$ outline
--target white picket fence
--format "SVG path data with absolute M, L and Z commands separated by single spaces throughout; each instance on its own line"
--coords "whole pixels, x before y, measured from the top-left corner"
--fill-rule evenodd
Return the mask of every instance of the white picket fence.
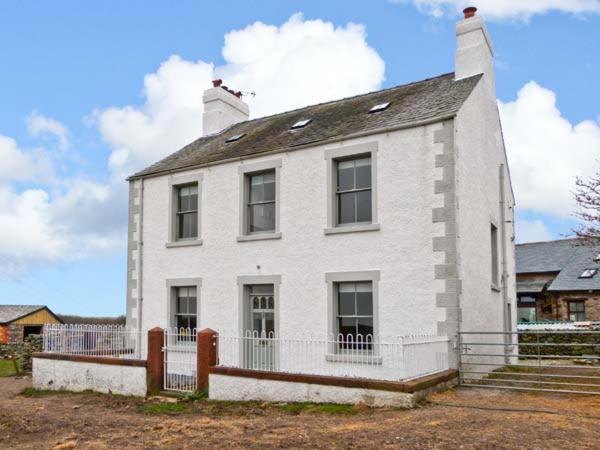
M 48 353 L 54 353 L 58 354 L 133 359 L 146 359 L 147 353 L 147 332 L 134 329 L 119 325 L 95 325 L 73 324 L 46 324 L 43 330 L 43 352 Z
M 447 336 L 429 335 L 419 335 L 388 337 L 330 335 L 323 337 L 306 336 L 299 338 L 293 338 L 247 332 L 232 334 L 218 334 L 218 365 L 255 370 L 302 374 L 376 379 L 394 381 L 407 380 L 435 373 L 448 369 L 448 340 Z

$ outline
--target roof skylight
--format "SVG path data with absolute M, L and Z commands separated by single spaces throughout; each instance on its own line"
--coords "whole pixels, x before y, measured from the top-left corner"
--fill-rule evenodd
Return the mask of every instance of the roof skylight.
M 384 102 L 386 103 L 377 104 L 370 109 L 369 112 L 369 113 L 373 113 L 382 111 L 388 108 L 391 103 L 392 102 Z
M 598 271 L 598 269 L 585 269 L 581 274 L 579 277 L 580 278 L 591 278 L 595 276 Z
M 313 119 L 303 119 L 298 121 L 292 125 L 291 129 L 297 129 L 302 128 L 309 124 L 312 120 Z
M 247 133 L 243 133 L 241 134 L 235 135 L 228 138 L 227 138 L 225 142 L 228 143 L 234 142 L 239 140 L 245 136 L 246 134 Z

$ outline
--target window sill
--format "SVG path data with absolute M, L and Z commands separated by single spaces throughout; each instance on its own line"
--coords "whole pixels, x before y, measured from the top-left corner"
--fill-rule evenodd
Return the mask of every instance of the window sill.
M 237 236 L 237 242 L 244 242 L 255 241 L 266 240 L 281 239 L 283 233 L 279 232 L 273 233 L 262 233 L 247 235 L 243 235 Z
M 376 223 L 371 224 L 355 225 L 346 226 L 342 226 L 326 228 L 324 230 L 324 234 L 326 235 L 357 232 L 376 231 L 380 231 L 380 224 Z
M 330 362 L 334 362 L 353 363 L 358 364 L 381 365 L 382 363 L 382 357 L 375 355 L 357 354 L 353 355 L 349 354 L 326 354 L 326 361 Z
M 178 241 L 168 242 L 165 245 L 166 248 L 175 248 L 182 247 L 199 246 L 203 244 L 203 243 L 202 239 L 192 239 L 188 240 L 182 240 Z
M 491 284 L 491 290 L 495 292 L 501 292 L 501 288 L 497 285 L 495 284 Z

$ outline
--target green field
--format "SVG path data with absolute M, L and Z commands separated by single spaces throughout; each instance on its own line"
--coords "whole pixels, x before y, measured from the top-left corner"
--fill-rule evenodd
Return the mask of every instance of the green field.
M 1 359 L 0 360 L 0 377 L 2 377 L 13 376 L 17 374 L 13 360 Z

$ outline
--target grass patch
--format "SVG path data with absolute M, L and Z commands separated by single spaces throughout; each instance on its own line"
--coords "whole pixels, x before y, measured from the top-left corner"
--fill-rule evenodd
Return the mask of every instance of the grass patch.
M 178 402 L 174 403 L 149 403 L 141 405 L 140 410 L 147 414 L 177 414 L 188 413 L 192 411 L 192 406 L 191 402 Z
M 4 359 L 0 359 L 0 377 L 6 377 L 18 375 L 18 362 L 17 360 L 16 364 L 14 360 Z
M 298 414 L 302 412 L 312 412 L 347 415 L 356 414 L 359 410 L 353 405 L 324 403 L 320 404 L 310 403 L 289 403 L 278 407 L 286 411 L 294 414 Z

